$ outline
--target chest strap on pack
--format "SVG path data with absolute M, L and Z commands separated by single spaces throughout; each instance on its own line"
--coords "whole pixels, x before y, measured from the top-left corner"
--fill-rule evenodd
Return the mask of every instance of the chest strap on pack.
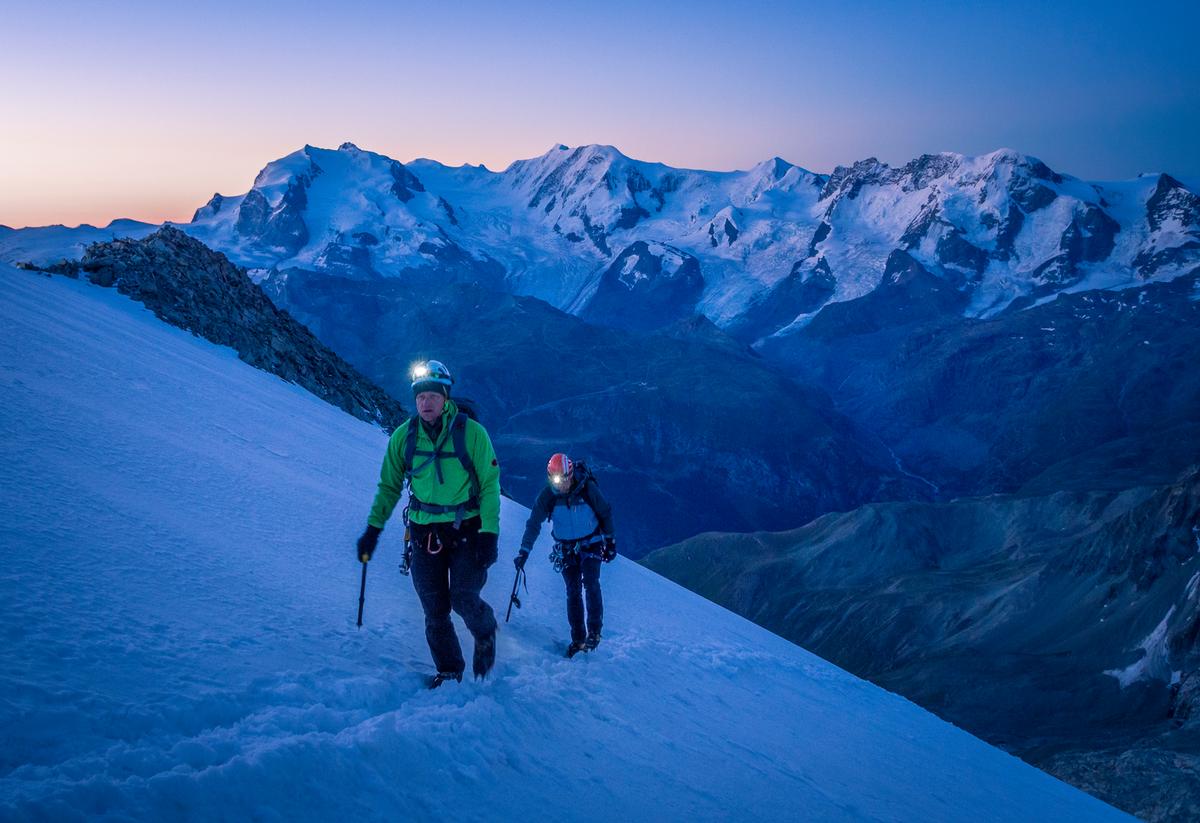
M 417 437 L 421 423 L 419 417 L 415 415 L 410 419 L 405 444 L 404 460 L 409 488 L 411 510 L 433 514 L 455 513 L 454 528 L 459 528 L 467 513 L 479 509 L 480 484 L 474 462 L 467 449 L 465 439 L 467 416 L 457 411 L 449 423 L 452 452 L 448 453 L 442 449 L 446 444 L 445 431 L 430 451 L 417 449 Z M 467 501 L 453 505 L 441 505 L 422 502 L 412 495 L 412 482 L 414 475 L 422 471 L 432 463 L 439 483 L 444 484 L 441 461 L 450 457 L 456 457 L 469 477 L 471 494 Z M 413 465 L 417 457 L 424 458 L 420 465 Z

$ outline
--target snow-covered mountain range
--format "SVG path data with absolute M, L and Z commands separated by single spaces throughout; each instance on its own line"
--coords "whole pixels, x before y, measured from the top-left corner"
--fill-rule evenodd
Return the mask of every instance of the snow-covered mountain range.
M 1200 195 L 1166 173 L 1123 182 L 1088 183 L 1057 172 L 1035 159 L 1006 149 L 973 158 L 951 153 L 925 155 L 895 169 L 872 159 L 819 175 L 775 157 L 739 173 L 686 170 L 629 159 L 611 146 L 555 147 L 540 157 L 516 162 L 503 172 L 418 160 L 406 165 L 347 143 L 335 151 L 308 146 L 263 168 L 247 194 L 215 197 L 197 212 L 187 231 L 246 266 L 268 270 L 302 268 L 352 276 L 409 276 L 438 269 L 493 283 L 601 322 L 640 327 L 663 325 L 696 311 L 754 341 L 806 320 L 827 303 L 858 298 L 880 286 L 889 255 L 901 249 L 964 294 L 963 313 L 987 317 L 1018 301 L 1038 300 L 1065 290 L 1127 286 L 1171 278 L 1200 265 Z
M 1168 174 L 1145 175 L 1131 181 L 1095 183 L 1078 180 L 1010 149 L 972 158 L 952 153 L 925 155 L 897 168 L 869 159 L 819 175 L 776 157 L 735 173 L 687 170 L 631 159 L 609 146 L 556 147 L 497 173 L 480 166 L 449 167 L 424 159 L 405 164 L 346 143 L 334 151 L 308 146 L 266 165 L 245 194 L 215 196 L 182 228 L 242 265 L 265 272 L 299 268 L 352 277 L 458 276 L 544 299 L 557 307 L 601 321 L 643 327 L 667 323 L 696 311 L 754 341 L 805 322 L 824 305 L 863 296 L 881 284 L 889 255 L 901 249 L 963 293 L 965 315 L 990 316 L 1015 302 L 1043 299 L 1061 291 L 1123 287 L 1172 278 L 1200 265 L 1200 195 Z M 53 234 L 59 254 L 72 230 L 0 231 L 3 259 L 38 259 L 37 231 Z M 76 241 L 139 234 L 144 224 L 119 220 L 105 229 L 80 228 Z
M 351 549 L 371 498 L 386 437 L 376 428 L 238 359 L 233 352 L 165 324 L 117 291 L 0 266 L 0 431 L 4 431 L 0 505 L 6 571 L 0 578 L 0 734 L 0 816 L 4 819 L 158 819 L 779 820 L 1125 820 L 1125 815 L 622 558 L 605 568 L 606 639 L 588 659 L 566 660 L 561 583 L 544 562 L 532 563 L 525 607 L 500 631 L 497 667 L 489 680 L 426 690 L 422 609 L 395 565 L 400 542 L 389 527 L 370 570 L 364 628 L 353 627 L 359 573 Z M 528 511 L 505 500 L 501 531 L 506 554 Z M 497 607 L 508 597 L 503 563 L 484 592 Z

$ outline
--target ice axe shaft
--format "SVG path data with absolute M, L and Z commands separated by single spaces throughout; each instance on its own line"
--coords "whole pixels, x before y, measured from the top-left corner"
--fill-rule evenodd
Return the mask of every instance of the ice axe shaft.
M 362 562 L 362 568 L 360 589 L 360 593 L 358 602 L 357 627 L 361 628 L 362 624 L 362 619 L 365 597 L 365 589 L 367 573 L 367 562 Z
M 505 622 L 509 622 L 514 604 L 519 609 L 521 605 L 517 592 L 524 573 L 523 568 L 517 570 L 512 591 L 510 595 L 510 599 L 506 615 Z M 526 582 L 526 592 L 528 590 Z

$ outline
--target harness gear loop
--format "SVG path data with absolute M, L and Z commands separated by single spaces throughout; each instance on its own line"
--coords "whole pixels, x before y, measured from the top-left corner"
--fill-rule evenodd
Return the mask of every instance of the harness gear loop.
M 561 573 L 569 555 L 576 554 L 582 557 L 603 558 L 602 551 L 592 550 L 596 546 L 602 546 L 604 542 L 604 534 L 597 533 L 577 540 L 555 541 L 549 557 L 552 566 L 556 572 Z

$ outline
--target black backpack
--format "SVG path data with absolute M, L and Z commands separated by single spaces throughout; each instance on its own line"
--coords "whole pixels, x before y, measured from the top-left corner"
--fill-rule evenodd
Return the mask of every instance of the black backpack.
M 560 494 L 556 493 L 555 505 L 560 502 L 565 503 L 569 507 L 573 507 L 581 502 L 591 505 L 585 497 L 584 492 L 589 484 L 599 485 L 598 481 L 584 461 L 574 461 L 572 472 L 578 475 L 579 479 L 572 489 L 565 493 Z

